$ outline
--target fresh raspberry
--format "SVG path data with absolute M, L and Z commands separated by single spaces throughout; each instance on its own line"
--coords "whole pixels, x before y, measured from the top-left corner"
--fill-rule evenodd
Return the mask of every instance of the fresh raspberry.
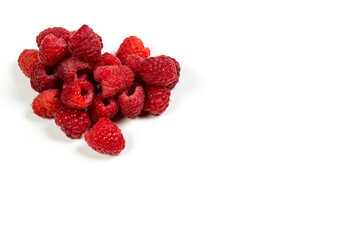
M 91 64 L 93 64 L 101 57 L 102 42 L 101 38 L 87 25 L 84 25 L 74 33 L 68 41 L 69 49 L 73 56 L 77 57 Z
M 91 125 L 91 120 L 88 113 L 84 110 L 76 109 L 66 106 L 62 108 L 55 114 L 55 122 L 61 129 L 69 138 L 80 138 L 82 134 L 84 134 L 89 126 Z
M 51 67 L 47 67 L 43 64 L 39 62 L 39 63 L 35 64 L 34 68 L 31 74 L 30 81 L 31 86 L 35 91 L 40 92 L 44 91 L 45 90 L 54 88 L 59 79 L 56 73 L 54 73 L 54 69 Z
M 120 129 L 110 120 L 106 118 L 101 118 L 91 129 L 90 131 L 85 134 L 85 140 L 91 148 L 98 152 L 113 155 L 118 155 L 125 147 L 125 139 L 124 139 Z
M 174 82 L 170 83 L 167 87 L 170 91 L 171 90 L 176 86 L 179 81 L 180 74 L 181 68 L 179 62 L 174 58 L 167 56 L 165 57 L 167 57 L 173 61 L 175 65 L 177 74 L 177 78 Z M 161 55 L 164 56 L 166 55 Z
M 132 85 L 134 78 L 133 71 L 132 73 L 131 69 L 125 66 L 101 66 L 103 67 L 98 67 L 94 73 L 94 77 L 96 81 L 100 82 L 102 91 L 102 94 L 105 98 L 114 96 L 118 93 L 123 91 Z
M 130 56 L 123 61 L 123 65 L 129 67 L 133 72 L 136 78 L 138 75 L 138 69 L 141 63 L 144 59 L 142 57 L 138 56 Z
M 36 38 L 37 46 L 40 47 L 42 41 L 48 34 L 52 34 L 59 38 L 61 38 L 65 40 L 67 42 L 69 39 L 70 33 L 67 29 L 60 27 L 55 27 L 51 28 L 48 28 L 39 33 L 39 34 Z
M 64 80 L 65 83 L 71 83 L 75 81 L 84 80 L 89 80 L 89 76 L 93 75 L 92 74 L 92 68 L 90 64 L 83 61 L 75 57 L 69 57 L 64 60 L 58 64 L 56 70 L 60 78 Z
M 146 97 L 145 105 L 144 106 L 144 110 L 149 112 L 154 115 L 159 115 L 163 113 L 169 105 L 170 97 L 171 93 L 170 90 L 165 87 L 154 86 L 150 86 L 147 90 Z
M 119 110 L 119 106 L 116 100 L 112 98 L 104 98 L 99 92 L 94 99 L 89 111 L 91 119 L 95 122 L 99 121 L 100 118 L 106 118 L 110 119 L 116 115 L 116 114 Z
M 125 117 L 132 118 L 133 118 L 139 115 L 143 109 L 145 98 L 144 90 L 141 84 L 137 83 L 134 83 L 131 87 L 131 88 L 124 91 L 118 96 L 118 102 L 120 106 L 121 111 Z
M 32 71 L 36 63 L 37 64 L 39 61 L 38 50 L 34 49 L 25 49 L 19 56 L 18 60 L 18 64 L 21 70 L 24 74 L 26 77 L 30 78 Z
M 85 80 L 80 80 L 66 85 L 66 86 L 61 93 L 61 101 L 66 105 L 73 108 L 82 109 L 87 107 L 91 105 L 92 102 L 95 95 L 95 89 L 93 85 L 89 82 Z
M 40 45 L 39 52 L 39 57 L 41 62 L 47 66 L 53 66 L 60 62 L 62 60 L 67 56 L 69 52 L 68 50 L 68 46 L 65 40 L 61 38 L 59 38 L 52 34 L 48 34 L 42 41 Z
M 165 56 L 159 56 L 157 57 L 151 57 L 143 61 L 140 65 L 139 70 L 139 74 L 144 82 L 149 85 L 166 86 L 176 81 L 177 75 L 176 67 L 173 61 L 169 58 Z
M 146 47 L 144 47 L 142 40 L 135 36 L 126 37 L 119 47 L 118 51 L 117 51 L 116 55 L 122 62 L 128 57 L 134 55 L 142 57 L 144 59 L 148 58 L 150 55 L 150 49 Z
M 107 53 L 102 54 L 100 58 L 95 64 L 93 68 L 94 72 L 95 71 L 97 67 L 104 66 L 118 66 L 122 65 L 121 61 L 115 55 L 105 52 Z
M 60 91 L 57 89 L 49 89 L 42 92 L 36 97 L 34 99 L 32 103 L 32 108 L 35 114 L 42 117 L 47 118 L 53 118 L 58 110 L 63 106 L 63 105 L 59 98 L 60 96 Z

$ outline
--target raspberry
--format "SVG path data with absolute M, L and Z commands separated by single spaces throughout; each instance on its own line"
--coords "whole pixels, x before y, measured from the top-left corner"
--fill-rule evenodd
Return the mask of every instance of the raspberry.
M 69 39 L 68 43 L 70 52 L 72 53 L 72 55 L 92 64 L 93 64 L 99 59 L 101 55 L 102 43 L 101 37 L 100 37 L 87 25 L 83 25 L 80 29 L 75 32 Z
M 55 65 L 62 60 L 68 55 L 68 46 L 65 40 L 61 38 L 59 38 L 52 34 L 48 34 L 42 41 L 40 45 L 39 52 L 39 57 L 41 62 L 47 66 L 53 66 Z
M 95 64 L 93 68 L 94 72 L 95 71 L 97 67 L 104 66 L 118 66 L 122 65 L 120 60 L 114 55 L 110 53 L 103 53 L 100 58 Z
M 40 47 L 42 41 L 48 34 L 52 34 L 59 38 L 61 38 L 65 40 L 67 42 L 69 39 L 70 33 L 67 29 L 60 27 L 55 27 L 51 28 L 48 28 L 39 33 L 39 34 L 36 38 L 37 46 Z
M 170 94 L 170 90 L 165 87 L 154 86 L 150 86 L 147 90 L 146 99 L 144 107 L 144 111 L 147 111 L 154 115 L 159 115 L 163 113 L 169 105 L 170 98 L 171 92 Z
M 176 81 L 177 75 L 176 67 L 173 61 L 169 58 L 165 56 L 159 56 L 157 57 L 151 57 L 143 61 L 140 65 L 139 70 L 139 74 L 144 82 L 149 85 L 166 86 Z
M 130 89 L 124 91 L 118 96 L 118 100 L 120 107 L 121 111 L 125 117 L 132 118 L 133 118 L 139 115 L 143 109 L 145 97 L 144 90 L 141 84 L 137 83 L 134 83 L 133 86 L 132 85 Z
M 91 125 L 91 120 L 88 113 L 84 110 L 76 109 L 66 106 L 62 108 L 55 114 L 55 122 L 61 129 L 69 138 L 80 138 L 82 134 L 84 134 L 89 126 Z
M 42 92 L 36 97 L 34 99 L 32 103 L 32 108 L 35 114 L 42 117 L 47 118 L 53 118 L 58 110 L 63 106 L 59 98 L 61 92 L 57 89 L 49 89 Z
M 101 118 L 91 129 L 88 133 L 85 134 L 85 140 L 91 148 L 98 152 L 103 153 L 114 155 L 118 155 L 125 147 L 125 139 L 124 139 L 120 129 L 110 120 L 106 118 Z
M 106 97 L 111 97 L 131 86 L 134 80 L 134 76 L 132 70 L 125 66 L 101 66 L 103 67 L 98 67 L 94 73 L 94 77 L 96 81 L 100 82 L 101 86 L 102 92 L 103 97 L 108 98 Z
M 31 74 L 30 81 L 31 86 L 35 91 L 40 92 L 41 92 L 48 89 L 54 88 L 59 79 L 57 75 L 57 74 L 54 73 L 54 69 L 51 67 L 47 67 L 43 64 L 42 63 L 39 63 L 35 64 L 34 68 Z
M 82 109 L 87 107 L 91 105 L 92 102 L 95 95 L 95 87 L 89 82 L 85 80 L 81 80 L 66 85 L 66 86 L 61 93 L 61 101 L 66 105 L 73 108 Z
M 34 49 L 25 49 L 20 55 L 18 59 L 18 64 L 21 70 L 24 74 L 26 77 L 30 78 L 32 71 L 36 63 L 37 64 L 39 61 L 38 50 Z
M 103 117 L 106 118 L 110 119 L 116 115 L 116 114 L 119 110 L 119 106 L 116 100 L 112 98 L 104 98 L 100 93 L 98 94 L 97 94 L 93 101 L 92 105 L 90 107 L 90 111 L 89 111 L 91 119 L 95 122 L 99 121 L 99 119 Z
M 117 51 L 116 55 L 122 62 L 128 57 L 134 55 L 142 57 L 144 59 L 148 58 L 150 55 L 150 49 L 146 47 L 145 49 L 144 44 L 143 44 L 142 40 L 135 36 L 131 36 L 124 39 L 124 40 L 119 47 L 118 51 Z
M 129 67 L 133 72 L 136 77 L 138 74 L 138 69 L 141 63 L 144 59 L 142 57 L 138 56 L 130 56 L 124 60 L 123 65 Z
M 57 72 L 60 78 L 64 80 L 65 83 L 71 83 L 75 81 L 84 80 L 88 80 L 92 73 L 92 69 L 90 64 L 83 61 L 75 57 L 68 57 L 68 58 L 59 63 L 59 64 L 56 69 Z
M 176 59 L 168 56 L 165 57 L 167 57 L 173 61 L 175 65 L 177 74 L 177 78 L 174 82 L 170 83 L 167 87 L 170 91 L 171 90 L 176 86 L 179 81 L 180 73 L 181 69 L 180 65 Z M 166 55 L 161 55 L 164 56 Z

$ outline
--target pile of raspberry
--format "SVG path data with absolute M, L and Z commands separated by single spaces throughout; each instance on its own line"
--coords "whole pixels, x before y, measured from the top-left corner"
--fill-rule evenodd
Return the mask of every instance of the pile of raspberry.
M 18 65 L 26 77 L 30 78 L 30 86 L 39 93 L 33 100 L 32 105 L 33 112 L 37 115 L 44 118 L 55 118 L 55 122 L 69 138 L 81 138 L 83 134 L 88 145 L 96 151 L 117 156 L 125 148 L 125 140 L 120 129 L 113 123 L 124 117 L 133 118 L 150 114 L 159 115 L 163 113 L 169 105 L 171 91 L 179 81 L 180 65 L 175 59 L 165 55 L 150 57 L 150 49 L 144 46 L 142 40 L 135 36 L 126 37 L 120 45 L 115 55 L 110 53 L 102 53 L 103 44 L 102 38 L 87 25 L 83 25 L 77 31 L 70 31 L 61 27 L 54 27 L 43 30 L 36 38 L 36 42 L 39 49 L 24 49 L 18 59 Z

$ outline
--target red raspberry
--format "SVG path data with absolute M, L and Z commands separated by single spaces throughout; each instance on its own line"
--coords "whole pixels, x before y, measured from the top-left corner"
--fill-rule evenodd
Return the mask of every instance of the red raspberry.
M 47 67 L 43 64 L 42 63 L 38 63 L 36 64 L 35 64 L 34 68 L 31 74 L 30 81 L 31 86 L 35 91 L 40 92 L 44 91 L 45 90 L 54 88 L 59 79 L 56 73 L 54 73 L 54 69 L 51 67 Z
M 131 36 L 126 38 L 125 38 L 123 42 L 121 44 L 116 54 L 116 55 L 122 62 L 128 57 L 134 55 L 142 57 L 144 59 L 148 58 L 150 55 L 150 49 L 146 47 L 145 49 L 144 44 L 143 44 L 142 40 L 135 36 Z
M 170 94 L 170 90 L 165 87 L 154 86 L 150 86 L 147 90 L 146 99 L 144 107 L 144 111 L 147 111 L 154 115 L 159 115 L 163 113 L 169 105 L 170 98 L 171 92 Z
M 24 74 L 26 77 L 30 78 L 32 71 L 36 63 L 37 64 L 39 61 L 38 50 L 34 49 L 25 49 L 20 55 L 18 59 L 18 64 L 21 70 Z
M 42 117 L 47 118 L 53 118 L 58 110 L 63 106 L 63 105 L 59 98 L 61 92 L 57 89 L 49 89 L 42 92 L 36 97 L 34 99 L 32 103 L 32 108 L 35 114 Z
M 72 53 L 72 55 L 92 64 L 93 64 L 99 59 L 101 55 L 102 43 L 101 38 L 87 25 L 83 25 L 80 29 L 75 32 L 69 39 L 68 43 L 70 52 Z
M 100 93 L 98 94 L 97 94 L 93 101 L 92 105 L 90 107 L 90 111 L 89 111 L 91 119 L 95 122 L 99 121 L 99 119 L 103 117 L 106 118 L 110 119 L 116 115 L 116 114 L 119 110 L 119 106 L 116 100 L 112 98 L 104 98 Z
M 144 59 L 142 57 L 138 56 L 130 56 L 123 61 L 123 65 L 129 67 L 133 72 L 136 77 L 138 74 L 138 69 L 141 63 Z
M 85 134 L 85 140 L 91 148 L 98 152 L 103 153 L 114 155 L 118 155 L 125 147 L 125 139 L 124 139 L 120 129 L 110 120 L 106 118 L 101 118 L 91 129 L 88 133 Z
M 167 56 L 165 56 L 171 59 L 174 63 L 176 68 L 177 76 L 177 80 L 176 78 L 175 82 L 171 83 L 166 87 L 170 90 L 171 90 L 176 86 L 179 81 L 180 74 L 181 68 L 179 62 L 174 58 Z M 161 55 L 164 56 L 166 55 Z
M 173 61 L 169 58 L 165 56 L 159 56 L 157 57 L 151 57 L 143 61 L 140 65 L 139 70 L 139 74 L 144 82 L 149 85 L 166 86 L 176 81 L 177 75 L 176 67 Z
M 103 67 L 98 67 L 94 73 L 94 77 L 96 81 L 100 82 L 102 91 L 102 94 L 105 98 L 114 96 L 118 93 L 123 91 L 132 85 L 134 78 L 133 72 L 128 67 L 124 66 L 101 66 Z
M 143 109 L 145 98 L 144 90 L 141 84 L 135 82 L 131 88 L 124 91 L 118 96 L 118 100 L 120 107 L 121 111 L 125 117 L 132 118 L 133 118 L 139 115 Z
M 100 58 L 95 64 L 93 68 L 94 72 L 95 71 L 97 67 L 104 66 L 118 66 L 122 65 L 121 61 L 114 55 L 110 53 L 103 53 Z
M 82 109 L 87 107 L 91 105 L 92 102 L 95 95 L 95 87 L 89 82 L 85 80 L 80 80 L 66 85 L 66 86 L 61 93 L 61 101 L 66 105 L 70 107 L 78 109 Z
M 92 74 L 92 68 L 90 64 L 83 61 L 75 57 L 68 57 L 68 58 L 59 63 L 59 64 L 56 69 L 57 72 L 60 78 L 64 80 L 65 83 L 71 83 L 75 81 L 84 80 L 88 80 L 90 75 Z
M 67 42 L 69 39 L 70 33 L 67 29 L 60 27 L 55 27 L 51 28 L 48 28 L 39 33 L 39 34 L 36 38 L 37 46 L 40 47 L 42 41 L 48 34 L 52 34 L 59 38 L 61 38 L 65 40 Z
M 88 113 L 84 110 L 76 109 L 66 106 L 62 108 L 55 114 L 55 122 L 61 129 L 69 138 L 80 138 L 82 134 L 84 134 L 89 126 L 91 125 L 91 120 Z
M 40 45 L 39 52 L 39 57 L 41 62 L 47 66 L 53 66 L 60 62 L 62 60 L 67 56 L 69 52 L 68 50 L 68 46 L 65 40 L 61 38 L 59 38 L 52 34 L 48 34 L 42 41 Z

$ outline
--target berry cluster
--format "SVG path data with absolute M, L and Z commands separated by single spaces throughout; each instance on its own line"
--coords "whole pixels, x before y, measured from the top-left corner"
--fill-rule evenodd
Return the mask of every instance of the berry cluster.
M 80 138 L 85 132 L 85 140 L 90 147 L 99 152 L 114 155 L 118 154 L 125 148 L 125 141 L 120 129 L 113 122 L 122 117 L 133 118 L 145 114 L 159 115 L 163 113 L 169 105 L 171 91 L 179 81 L 180 65 L 175 59 L 165 55 L 150 57 L 150 49 L 144 46 L 142 40 L 134 36 L 127 37 L 120 45 L 115 55 L 110 53 L 102 53 L 103 44 L 102 38 L 87 25 L 83 25 L 77 31 L 70 31 L 61 27 L 54 27 L 43 30 L 36 38 L 38 49 L 25 49 L 18 58 L 18 65 L 26 77 L 30 78 L 30 86 L 39 93 L 33 100 L 32 105 L 33 112 L 39 116 L 46 118 L 55 118 L 55 122 L 69 138 Z

